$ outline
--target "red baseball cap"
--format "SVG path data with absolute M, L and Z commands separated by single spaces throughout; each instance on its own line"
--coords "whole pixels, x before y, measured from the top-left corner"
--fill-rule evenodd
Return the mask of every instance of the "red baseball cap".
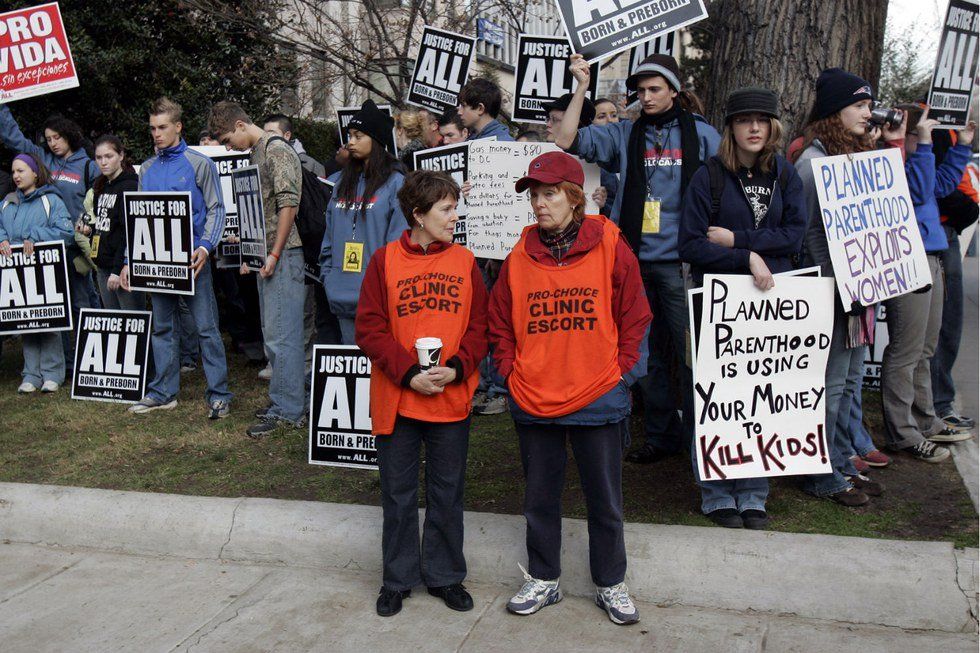
M 567 181 L 582 187 L 585 181 L 583 169 L 578 160 L 565 152 L 547 152 L 537 157 L 530 162 L 527 174 L 516 182 L 515 187 L 516 192 L 522 192 L 527 189 L 532 182 L 537 182 L 554 185 L 563 181 Z

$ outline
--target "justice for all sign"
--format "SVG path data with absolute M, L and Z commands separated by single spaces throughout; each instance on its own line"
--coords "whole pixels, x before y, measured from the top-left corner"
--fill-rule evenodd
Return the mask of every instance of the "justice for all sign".
M 219 178 L 225 210 L 225 225 L 221 240 L 216 247 L 216 259 L 215 263 L 218 268 L 239 268 L 241 263 L 240 258 L 240 248 L 238 242 L 229 242 L 229 239 L 239 239 L 239 233 L 238 213 L 231 181 L 231 173 L 236 169 L 250 165 L 250 157 L 249 152 L 230 151 L 223 147 L 217 146 L 192 146 L 191 148 L 210 158 L 215 164 L 219 174 Z
M 191 197 L 189 192 L 126 192 L 124 196 L 124 207 L 129 258 L 129 276 L 132 289 L 153 292 L 190 295 L 194 295 L 194 276 L 190 264 L 193 245 L 191 206 Z
M 347 133 L 347 127 L 350 123 L 350 119 L 354 117 L 354 114 L 361 110 L 361 107 L 342 107 L 337 110 L 337 129 L 340 133 L 340 147 L 345 146 L 350 139 L 350 134 Z M 398 148 L 395 139 L 395 128 L 391 127 L 391 140 L 385 139 L 384 145 L 386 150 L 398 157 Z M 391 104 L 379 104 L 377 109 L 391 116 Z
M 57 2 L 0 13 L 0 103 L 4 103 L 77 87 L 79 85 L 59 7 Z
M 264 266 L 267 254 L 266 229 L 261 190 L 261 184 L 258 166 L 247 166 L 235 170 L 231 173 L 233 190 L 237 207 L 240 233 L 240 263 L 246 265 L 249 270 L 258 271 Z
M 440 30 L 426 25 L 423 31 L 420 47 L 418 52 L 407 99 L 409 103 L 434 111 L 439 115 L 458 104 L 458 95 L 467 79 L 475 48 L 475 38 Z
M 541 107 L 574 90 L 577 85 L 568 68 L 568 60 L 572 52 L 568 39 L 563 37 L 520 34 L 518 38 L 518 58 L 515 76 L 514 101 L 514 120 L 544 124 L 547 120 L 547 112 Z M 586 96 L 591 100 L 596 100 L 599 74 L 599 63 L 591 66 L 590 86 Z
M 311 376 L 311 402 L 309 420 L 309 464 L 369 469 L 377 469 L 377 457 L 370 413 L 370 384 L 371 360 L 355 346 L 316 345 L 314 349 Z
M 0 335 L 70 330 L 72 326 L 72 320 L 68 287 L 65 245 L 63 241 L 34 243 L 34 252 L 29 256 L 24 253 L 22 245 L 11 245 L 12 257 L 0 256 Z
M 943 125 L 954 127 L 965 127 L 969 119 L 970 106 L 978 70 L 977 46 L 978 42 L 977 32 L 980 27 L 980 7 L 977 2 L 970 0 L 950 0 L 946 14 L 928 100 L 930 107 L 929 117 L 937 120 Z
M 823 157 L 811 160 L 820 208 L 841 301 L 846 312 L 856 303 L 866 306 L 913 291 L 931 283 L 931 274 L 913 210 L 901 153 L 897 147 L 855 154 Z
M 450 175 L 460 187 L 468 177 L 469 143 L 461 143 L 424 150 L 420 150 L 413 153 L 415 170 L 432 170 L 445 172 Z M 454 226 L 453 241 L 466 246 L 466 224 L 467 206 L 464 198 L 461 193 L 456 208 L 458 219 Z
M 77 329 L 74 371 L 72 381 L 72 399 L 127 403 L 135 403 L 143 397 L 145 390 L 152 314 L 147 311 L 127 311 L 82 308 L 80 312 L 79 324 Z
M 703 0 L 556 0 L 566 32 L 575 51 L 583 56 L 590 63 L 635 46 L 639 42 L 654 38 L 660 34 L 672 31 L 706 18 L 708 14 Z
M 778 276 L 774 289 L 764 292 L 755 288 L 751 275 L 706 275 L 694 374 L 695 390 L 695 443 L 699 476 L 704 481 L 831 472 L 825 433 L 825 372 L 833 323 L 833 284 L 829 278 Z

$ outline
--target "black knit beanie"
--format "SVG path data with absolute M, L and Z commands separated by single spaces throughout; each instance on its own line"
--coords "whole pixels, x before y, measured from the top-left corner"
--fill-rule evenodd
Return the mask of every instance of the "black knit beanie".
M 759 113 L 774 118 L 779 118 L 778 97 L 775 92 L 765 88 L 757 87 L 747 87 L 733 90 L 727 98 L 725 110 L 725 121 L 727 122 L 736 115 L 748 113 Z
M 391 141 L 391 133 L 395 123 L 392 118 L 380 110 L 372 100 L 368 99 L 362 105 L 360 110 L 354 114 L 348 124 L 348 129 L 356 129 L 368 135 L 382 146 Z
M 864 100 L 874 100 L 873 90 L 869 82 L 858 76 L 838 68 L 829 68 L 821 72 L 816 83 L 816 96 L 812 118 L 816 120 L 822 120 L 857 102 Z

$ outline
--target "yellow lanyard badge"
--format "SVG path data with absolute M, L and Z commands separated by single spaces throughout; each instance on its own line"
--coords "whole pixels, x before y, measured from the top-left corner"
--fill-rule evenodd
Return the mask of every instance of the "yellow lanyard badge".
M 648 198 L 644 205 L 644 209 L 642 223 L 642 233 L 656 234 L 660 232 L 661 198 L 657 197 L 655 198 Z
M 98 257 L 98 253 L 100 240 L 100 234 L 97 234 L 92 237 L 91 242 L 91 258 L 95 258 Z
M 363 265 L 363 256 L 364 244 L 359 242 L 349 242 L 345 243 L 344 248 L 342 270 L 344 272 L 361 273 Z

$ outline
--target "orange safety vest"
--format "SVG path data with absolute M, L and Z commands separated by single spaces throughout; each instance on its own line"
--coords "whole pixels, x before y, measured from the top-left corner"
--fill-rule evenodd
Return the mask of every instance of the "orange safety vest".
M 512 319 L 516 342 L 515 362 L 507 381 L 511 395 L 521 409 L 533 416 L 551 418 L 567 415 L 583 408 L 616 386 L 622 376 L 618 362 L 618 328 L 613 316 L 612 279 L 620 230 L 615 224 L 601 216 L 586 216 L 585 220 L 600 220 L 603 225 L 603 235 L 600 243 L 578 260 L 568 265 L 550 266 L 535 261 L 526 251 L 526 241 L 538 227 L 534 225 L 526 227 L 509 258 L 508 279 L 512 297 Z
M 438 337 L 443 343 L 441 366 L 458 352 L 462 338 L 469 325 L 473 290 L 472 285 L 473 253 L 455 244 L 440 252 L 428 255 L 409 253 L 397 240 L 386 244 L 385 261 L 385 278 L 389 323 L 394 339 L 415 356 L 415 341 L 422 337 Z M 463 420 L 469 415 L 472 399 L 479 381 L 477 370 L 473 370 L 465 382 L 446 385 L 442 393 L 426 396 L 392 381 L 376 367 L 372 367 L 370 386 L 370 401 L 373 435 L 392 434 L 397 415 L 429 422 L 450 422 Z

